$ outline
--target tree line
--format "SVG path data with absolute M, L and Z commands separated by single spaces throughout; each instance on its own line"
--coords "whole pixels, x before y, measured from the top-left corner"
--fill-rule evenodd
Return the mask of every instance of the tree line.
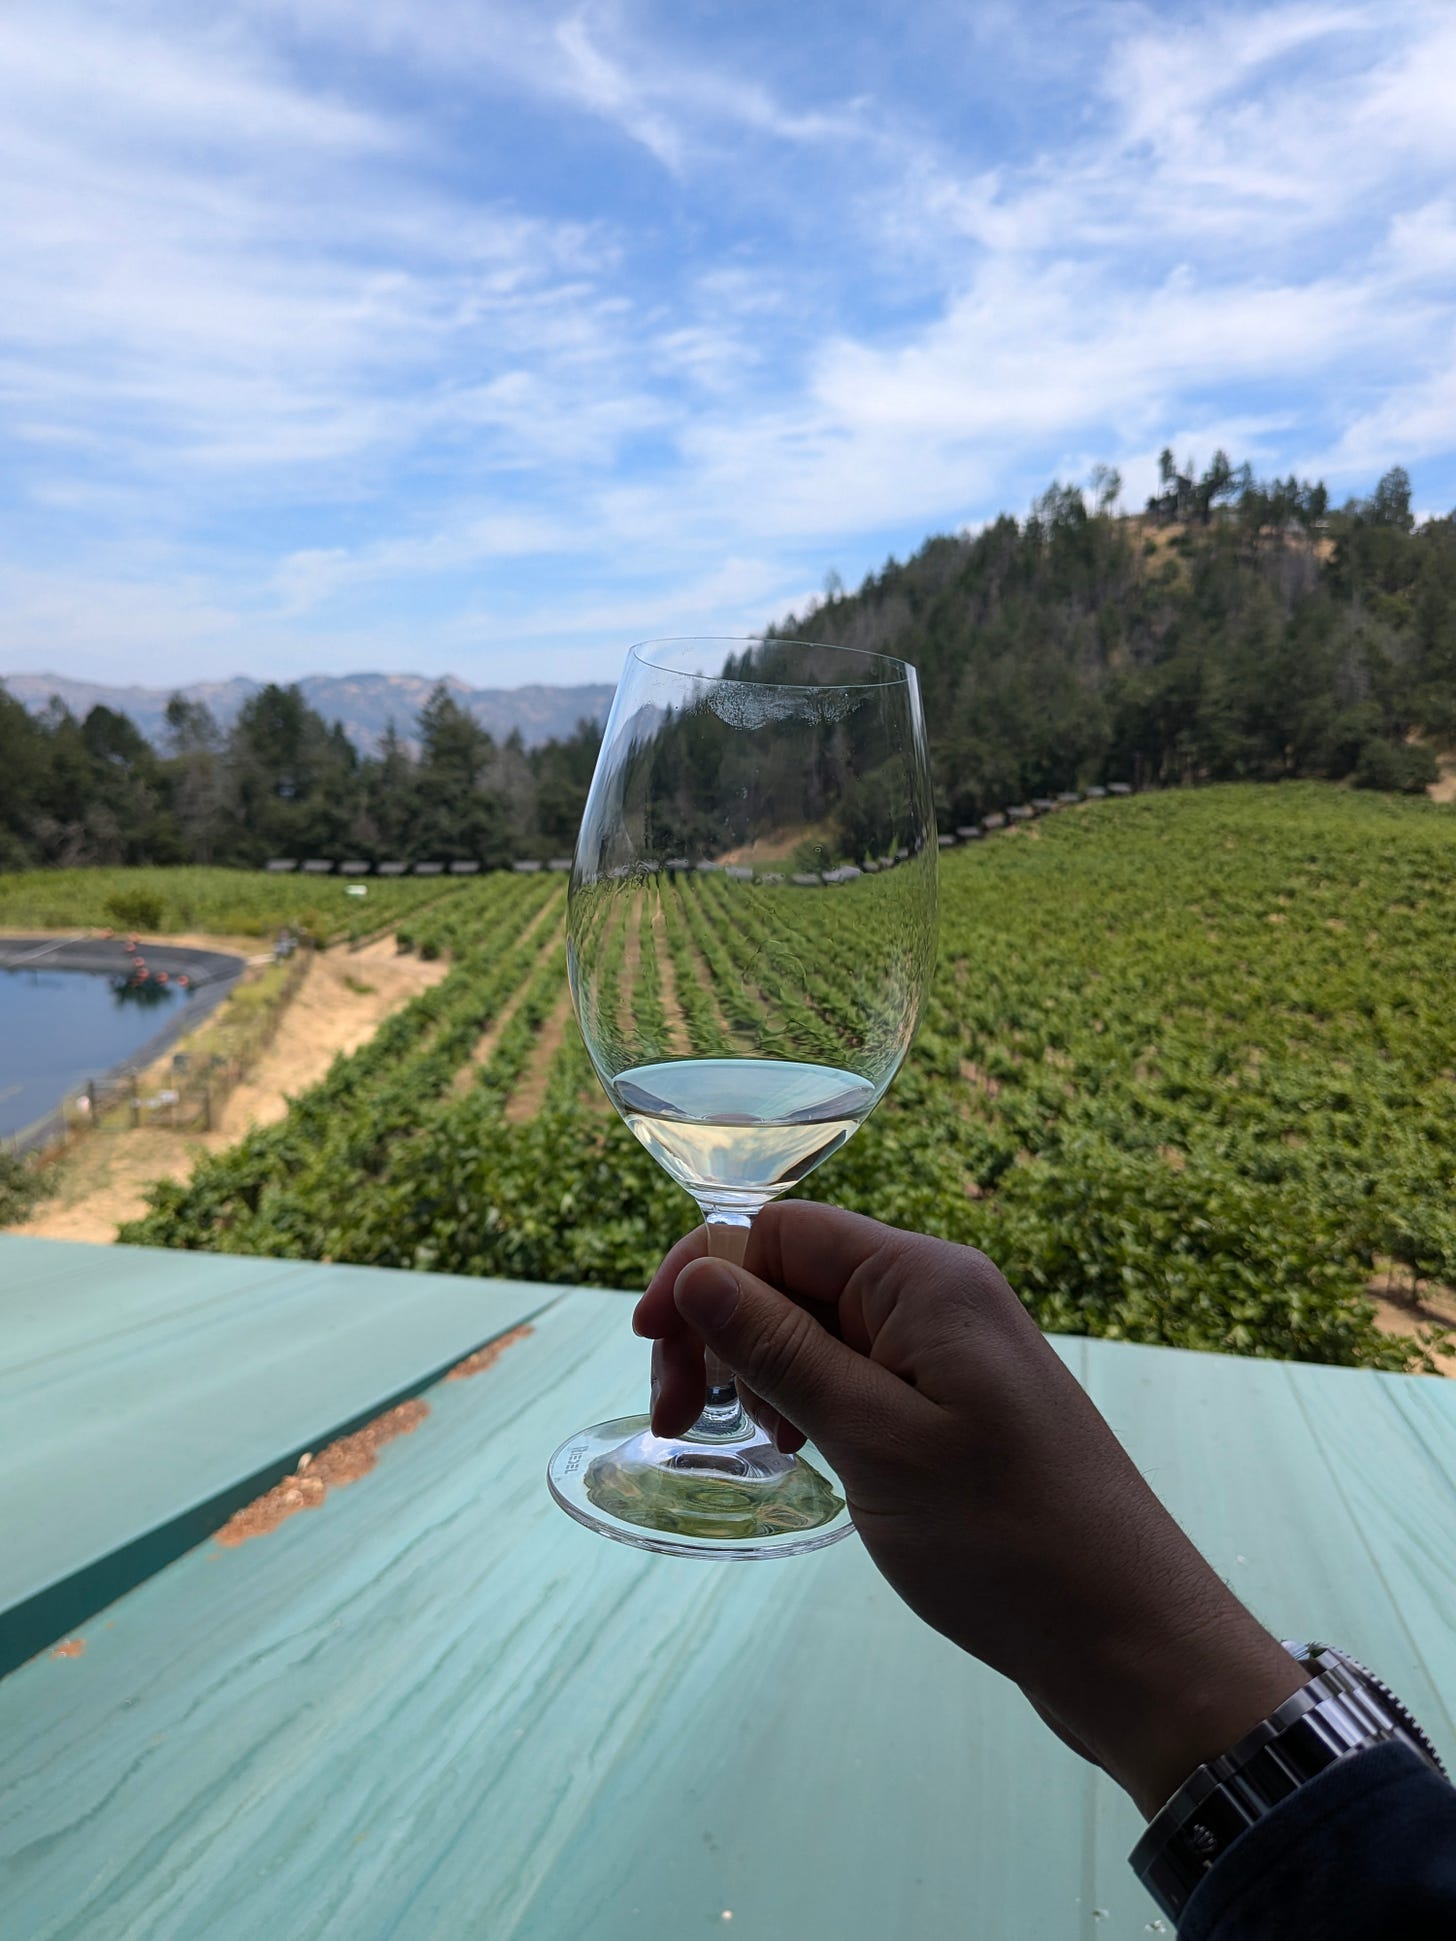
M 943 827 L 1036 796 L 1110 779 L 1162 787 L 1211 780 L 1318 778 L 1415 793 L 1437 777 L 1436 748 L 1456 745 L 1456 514 L 1415 522 L 1407 473 L 1392 469 L 1369 495 L 1332 510 L 1325 487 L 1293 478 L 1260 483 L 1220 452 L 1202 474 L 1165 454 L 1163 487 L 1139 516 L 1118 516 L 1111 508 L 1121 482 L 1104 471 L 1092 493 L 1053 484 L 1022 523 L 1002 516 L 977 535 L 935 538 L 903 565 L 892 560 L 850 597 L 832 588 L 823 603 L 780 629 L 909 658 L 920 668 Z
M 440 686 L 417 714 L 413 747 L 391 725 L 375 753 L 361 756 L 339 723 L 327 724 L 295 687 L 273 684 L 251 697 L 225 734 L 202 704 L 174 695 L 166 708 L 166 746 L 153 749 L 127 717 L 98 704 L 81 721 L 57 702 L 33 716 L 0 689 L 0 868 L 190 862 L 258 866 L 271 857 L 502 863 L 518 857 L 570 853 L 594 766 L 600 731 L 585 721 L 569 736 L 528 750 L 517 732 L 499 743 Z
M 824 599 L 772 631 L 899 655 L 919 667 L 934 761 L 938 813 L 947 828 L 1024 799 L 1112 779 L 1166 786 L 1213 780 L 1313 777 L 1416 792 L 1436 777 L 1436 748 L 1456 745 L 1456 514 L 1416 522 L 1407 473 L 1392 469 L 1369 495 L 1332 508 L 1325 486 L 1293 477 L 1262 482 L 1219 451 L 1203 470 L 1164 452 L 1158 490 L 1138 516 L 1118 513 L 1118 474 L 1099 466 L 1089 488 L 1053 483 L 1022 521 L 1003 515 L 976 535 L 939 536 L 847 593 L 831 575 Z M 200 705 L 173 697 L 164 750 L 153 750 L 125 717 L 98 706 L 79 721 L 58 704 L 36 717 L 0 691 L 0 866 L 199 861 L 255 865 L 272 856 L 498 862 L 570 851 L 600 739 L 593 724 L 529 751 L 517 735 L 498 743 L 441 688 L 419 714 L 413 747 L 391 729 L 375 754 L 362 755 L 292 687 L 270 686 L 251 699 L 225 735 Z M 706 778 L 683 775 L 683 812 L 702 794 Z

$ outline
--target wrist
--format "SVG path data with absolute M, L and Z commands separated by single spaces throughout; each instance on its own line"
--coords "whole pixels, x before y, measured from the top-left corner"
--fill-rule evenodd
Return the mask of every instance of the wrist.
M 1152 1817 L 1200 1765 L 1220 1756 L 1308 1681 L 1308 1672 L 1230 1596 L 1224 1608 L 1192 1627 L 1170 1627 L 1140 1646 L 1118 1638 L 1095 1655 L 1091 1681 L 1100 1691 L 1094 1715 L 1076 1727 L 1092 1754 L 1133 1800 L 1146 1819 Z

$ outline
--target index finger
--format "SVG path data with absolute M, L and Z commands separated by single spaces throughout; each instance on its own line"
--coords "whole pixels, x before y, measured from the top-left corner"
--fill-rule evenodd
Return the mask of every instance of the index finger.
M 744 1265 L 753 1273 L 806 1304 L 837 1303 L 855 1271 L 876 1254 L 905 1237 L 873 1219 L 812 1201 L 771 1202 L 754 1220 Z M 658 1269 L 634 1311 L 633 1326 L 637 1334 L 657 1339 L 678 1332 L 682 1326 L 673 1301 L 673 1286 L 685 1266 L 709 1252 L 706 1229 L 700 1226 L 674 1245 Z
M 635 1334 L 655 1340 L 678 1331 L 682 1326 L 673 1302 L 672 1291 L 678 1276 L 691 1261 L 703 1257 L 708 1251 L 708 1238 L 705 1226 L 700 1225 L 676 1242 L 660 1264 L 634 1309 L 632 1326 Z

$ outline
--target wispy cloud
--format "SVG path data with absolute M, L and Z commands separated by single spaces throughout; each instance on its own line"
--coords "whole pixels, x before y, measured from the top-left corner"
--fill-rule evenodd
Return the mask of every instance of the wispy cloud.
M 175 0 L 19 0 L 0 22 L 0 453 L 0 665 L 125 674 L 148 645 L 200 672 L 425 662 L 496 680 L 612 671 L 626 636 L 757 626 L 837 567 L 850 579 L 933 528 L 976 522 L 1100 456 L 1142 490 L 1158 447 L 1232 444 L 1272 468 L 1327 469 L 1337 492 L 1408 461 L 1423 504 L 1456 500 L 1456 17 L 1420 0 L 1193 8 L 910 4 L 892 40 L 867 0 L 822 19 L 750 6 L 719 16 L 648 0 L 538 7 L 497 0 L 228 0 L 202 13 Z

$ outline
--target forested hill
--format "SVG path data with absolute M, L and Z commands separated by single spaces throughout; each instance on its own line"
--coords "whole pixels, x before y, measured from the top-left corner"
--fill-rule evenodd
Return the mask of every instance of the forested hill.
M 1073 488 L 1053 486 L 1023 523 L 1004 516 L 975 536 L 933 538 L 905 564 L 892 562 L 850 596 L 832 584 L 825 602 L 776 630 L 905 657 L 920 668 L 942 820 L 949 825 L 1026 798 L 1109 778 L 1164 785 L 1213 779 L 1350 778 L 1372 788 L 1418 790 L 1436 778 L 1435 748 L 1456 745 L 1456 516 L 1414 524 L 1405 472 L 1388 473 L 1370 497 L 1330 511 L 1324 487 L 1292 479 L 1261 486 L 1219 455 L 1201 478 L 1164 458 L 1164 490 L 1139 517 L 1117 517 Z
M 1436 749 L 1456 748 L 1456 515 L 1414 523 L 1406 473 L 1392 470 L 1368 497 L 1331 510 L 1324 486 L 1291 479 L 1263 484 L 1219 454 L 1201 475 L 1164 454 L 1163 489 L 1140 516 L 1116 515 L 1117 476 L 1104 472 L 1092 500 L 1076 487 L 1052 486 L 1022 522 L 1005 515 L 977 535 L 935 538 L 849 595 L 833 581 L 823 602 L 774 631 L 895 653 L 921 668 L 943 827 L 1034 796 L 1113 779 L 1148 784 L 1305 776 L 1418 792 L 1437 776 Z M 568 737 L 528 748 L 518 733 L 497 740 L 442 683 L 407 724 L 363 756 L 340 721 L 327 722 L 297 686 L 259 689 L 224 729 L 205 706 L 176 694 L 165 708 L 165 753 L 152 748 L 123 714 L 98 704 L 81 719 L 59 704 L 36 717 L 0 689 L 0 866 L 195 862 L 256 864 L 271 856 L 484 862 L 569 850 L 591 776 L 599 730 L 586 720 Z

